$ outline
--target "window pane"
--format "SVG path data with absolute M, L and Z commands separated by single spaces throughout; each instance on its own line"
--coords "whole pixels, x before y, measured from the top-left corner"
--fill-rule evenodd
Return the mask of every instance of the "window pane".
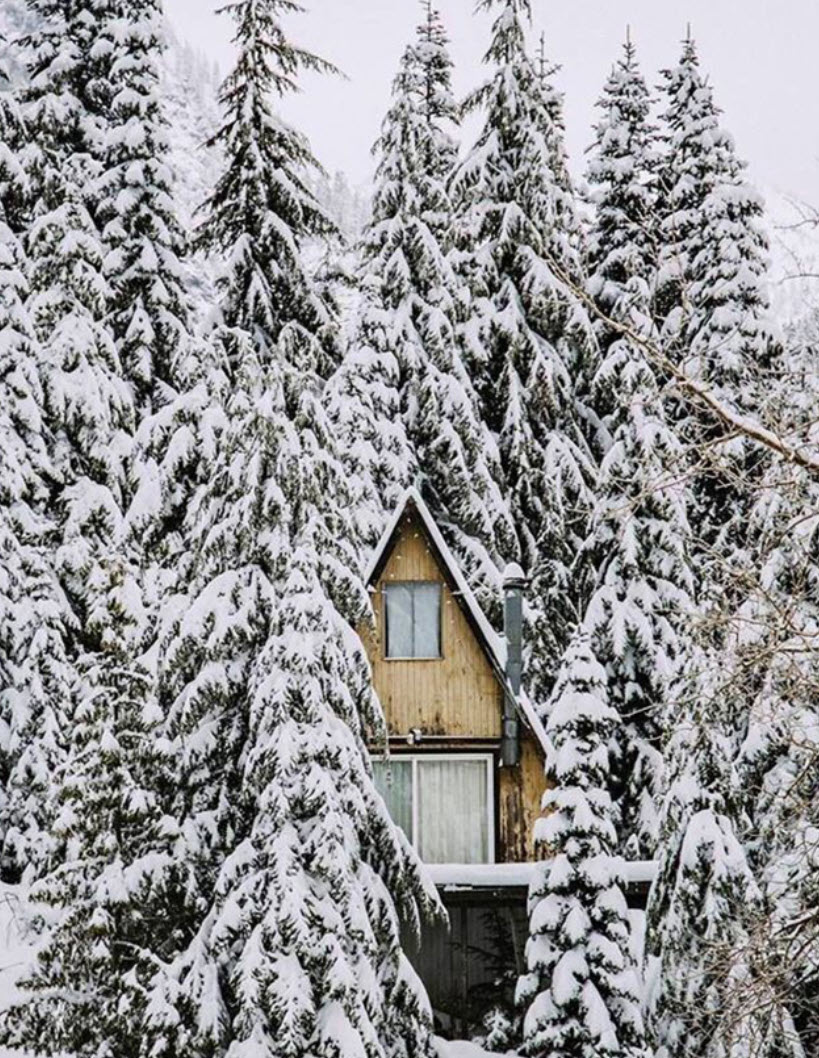
M 391 817 L 404 831 L 410 841 L 412 841 L 412 765 L 410 761 L 403 761 L 392 758 L 388 760 L 374 760 L 373 765 L 376 788 L 383 798 Z
M 422 860 L 431 863 L 480 863 L 489 861 L 489 842 L 487 768 L 485 761 L 429 760 L 418 763 L 419 833 L 418 847 Z
M 412 598 L 410 587 L 404 584 L 387 584 L 385 593 L 386 601 L 387 657 L 413 657 L 412 612 Z
M 436 658 L 441 655 L 440 642 L 441 616 L 441 585 L 437 583 L 419 583 L 413 586 L 414 604 L 414 656 Z
M 441 586 L 439 582 L 412 582 L 390 583 L 385 586 L 386 607 L 387 645 L 386 657 L 391 658 L 436 658 L 441 656 Z

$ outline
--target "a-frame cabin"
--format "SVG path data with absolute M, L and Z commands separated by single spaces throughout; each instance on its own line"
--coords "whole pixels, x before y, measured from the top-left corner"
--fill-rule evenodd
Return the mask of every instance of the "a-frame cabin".
M 442 1030 L 465 1031 L 499 996 L 498 978 L 508 977 L 508 992 L 522 968 L 526 932 L 526 865 L 536 857 L 532 836 L 545 785 L 545 732 L 519 687 L 522 573 L 512 566 L 505 576 L 507 636 L 499 636 L 488 622 L 420 494 L 411 489 L 403 498 L 370 561 L 367 576 L 373 599 L 375 626 L 361 629 L 386 717 L 389 743 L 371 746 L 377 783 L 391 812 L 430 868 L 449 913 L 450 927 L 428 930 L 411 954 L 428 989 Z
M 523 577 L 518 567 L 510 567 L 504 575 L 505 635 L 498 635 L 484 616 L 456 560 L 418 491 L 407 491 L 370 559 L 367 576 L 376 622 L 359 630 L 369 655 L 388 730 L 387 743 L 371 744 L 376 782 L 392 814 L 426 862 L 449 914 L 449 924 L 427 927 L 419 941 L 406 937 L 407 949 L 430 994 L 440 1032 L 459 1036 L 478 1026 L 491 1007 L 511 1002 L 518 975 L 523 971 L 527 934 L 526 898 L 534 860 L 533 832 L 546 784 L 547 734 L 520 686 Z M 654 867 L 650 861 L 626 864 L 627 898 L 639 920 Z

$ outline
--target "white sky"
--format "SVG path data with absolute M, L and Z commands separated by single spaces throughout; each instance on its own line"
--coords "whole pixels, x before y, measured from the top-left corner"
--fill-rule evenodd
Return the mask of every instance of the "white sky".
M 703 68 L 710 74 L 726 125 L 735 137 L 739 151 L 750 163 L 753 182 L 794 193 L 819 204 L 819 0 L 534 0 L 536 34 L 546 29 L 549 57 L 562 65 L 557 82 L 565 94 L 568 146 L 575 171 L 582 168 L 582 154 L 589 141 L 595 101 L 629 24 L 645 71 L 654 84 L 658 68 L 676 63 L 687 20 L 698 43 Z M 301 94 L 283 108 L 287 118 L 308 134 L 318 158 L 329 171 L 343 170 L 354 184 L 368 180 L 372 169 L 369 151 L 388 103 L 388 93 L 404 45 L 411 39 L 420 11 L 418 0 L 303 0 L 308 13 L 288 18 L 290 37 L 334 62 L 349 78 L 305 77 Z M 437 0 L 451 36 L 456 69 L 456 89 L 461 96 L 483 78 L 480 61 L 487 44 L 489 18 L 473 15 L 473 0 Z M 219 0 L 165 0 L 166 10 L 179 35 L 215 59 L 224 73 L 231 63 L 231 19 L 211 13 Z

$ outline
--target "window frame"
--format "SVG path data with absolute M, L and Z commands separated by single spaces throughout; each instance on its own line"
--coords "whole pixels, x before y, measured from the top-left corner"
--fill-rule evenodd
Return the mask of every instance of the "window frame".
M 440 661 L 444 660 L 444 624 L 443 620 L 444 598 L 444 585 L 443 581 L 430 579 L 400 580 L 384 580 L 381 590 L 383 601 L 383 624 L 384 628 L 383 643 L 383 660 L 390 662 L 419 662 Z M 387 595 L 389 587 L 410 587 L 415 585 L 434 585 L 438 587 L 438 630 L 439 652 L 435 655 L 389 655 L 389 611 Z
M 487 859 L 475 865 L 490 865 L 496 863 L 496 827 L 494 766 L 496 757 L 491 753 L 470 752 L 460 753 L 393 753 L 371 755 L 372 762 L 411 762 L 411 794 L 412 798 L 411 813 L 412 834 L 406 835 L 412 847 L 419 855 L 419 825 L 418 766 L 420 762 L 479 761 L 484 763 L 486 771 L 486 788 L 487 794 L 486 805 L 487 827 Z

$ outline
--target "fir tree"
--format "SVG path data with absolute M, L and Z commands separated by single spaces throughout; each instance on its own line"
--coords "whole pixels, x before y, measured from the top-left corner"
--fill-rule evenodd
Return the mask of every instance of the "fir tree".
M 713 679 L 714 661 L 692 653 L 685 661 L 694 674 L 683 686 L 684 697 L 672 703 L 674 719 L 667 753 L 669 781 L 662 809 L 658 871 L 649 896 L 647 946 L 649 987 L 647 1020 L 659 1058 L 679 1058 L 695 1053 L 706 1057 L 738 1054 L 779 1055 L 800 1053 L 786 1045 L 792 1025 L 768 979 L 753 984 L 754 1002 L 746 1002 L 755 971 L 752 938 L 762 909 L 761 896 L 741 842 L 742 812 L 734 763 L 735 749 L 729 687 Z
M 651 322 L 651 291 L 656 249 L 652 228 L 655 200 L 654 172 L 656 161 L 648 92 L 629 42 L 605 85 L 588 174 L 595 210 L 589 241 L 589 291 L 601 315 L 596 325 L 602 360 L 592 385 L 593 400 L 607 435 L 607 448 L 602 460 L 588 549 L 597 578 L 584 622 L 594 638 L 596 656 L 606 670 L 609 701 L 624 722 L 616 730 L 623 740 L 615 749 L 611 772 L 621 817 L 621 839 L 630 858 L 651 858 L 657 835 L 657 815 L 662 786 L 662 731 L 665 702 L 680 652 L 680 635 L 694 584 L 686 547 L 689 537 L 683 488 L 684 453 L 664 413 L 661 387 L 640 343 L 658 341 Z
M 38 351 L 28 310 L 28 265 L 21 237 L 26 208 L 26 179 L 18 155 L 25 138 L 22 116 L 11 93 L 0 91 L 0 630 L 0 877 L 14 881 L 23 873 L 33 876 L 43 870 L 53 848 L 46 827 L 52 777 L 62 757 L 69 675 L 60 632 L 67 617 L 54 586 L 45 545 L 50 527 L 44 512 L 52 475 L 43 412 L 44 398 L 38 362 Z
M 224 381 L 212 350 L 193 331 L 190 298 L 184 287 L 187 246 L 180 227 L 169 165 L 170 142 L 160 96 L 160 68 L 166 41 L 160 1 L 152 0 L 145 4 L 110 3 L 99 26 L 98 49 L 107 53 L 108 92 L 96 99 L 103 125 L 98 147 L 100 172 L 95 189 L 95 213 L 105 251 L 104 274 L 109 284 L 109 326 L 135 405 L 137 428 L 128 463 L 126 524 L 130 542 L 141 557 L 145 601 L 156 611 L 169 599 L 176 579 L 183 577 L 187 542 L 180 538 L 183 515 L 198 482 L 207 477 L 213 446 L 207 417 L 217 403 L 213 393 Z
M 96 213 L 106 251 L 104 270 L 110 286 L 110 324 L 126 377 L 132 384 L 141 414 L 167 401 L 189 329 L 187 296 L 183 288 L 179 256 L 183 248 L 173 203 L 171 178 L 167 165 L 168 137 L 160 102 L 159 62 L 164 44 L 160 0 L 142 4 L 122 3 L 112 5 L 107 19 L 100 27 L 98 48 L 107 48 L 110 56 L 110 97 L 105 134 L 99 148 L 101 168 Z
M 346 479 L 321 397 L 334 352 L 335 317 L 300 262 L 305 240 L 332 230 L 299 172 L 312 158 L 305 140 L 273 117 L 264 95 L 292 90 L 300 69 L 326 69 L 324 62 L 290 45 L 280 17 L 299 8 L 289 0 L 241 0 L 228 7 L 237 24 L 238 60 L 221 93 L 227 117 L 217 138 L 226 163 L 202 225 L 203 241 L 226 258 L 215 341 L 223 345 L 230 382 L 223 409 L 225 424 L 210 477 L 190 504 L 188 539 L 198 541 L 189 588 L 167 630 L 162 649 L 162 687 L 180 760 L 177 805 L 185 838 L 184 857 L 198 883 L 202 906 L 195 933 L 185 950 L 154 975 L 145 1037 L 151 1054 L 204 1055 L 240 1050 L 257 1055 L 361 1054 L 424 1055 L 430 1048 L 430 1019 L 425 997 L 399 945 L 398 910 L 412 922 L 430 902 L 414 858 L 374 788 L 364 738 L 383 724 L 362 644 L 349 626 L 367 618 L 369 601 L 356 570 L 359 560 Z
M 763 406 L 765 377 L 778 350 L 771 328 L 765 281 L 768 246 L 761 222 L 763 208 L 760 196 L 745 183 L 744 164 L 737 157 L 732 139 L 723 129 L 710 85 L 701 72 L 695 44 L 688 38 L 678 67 L 664 72 L 662 85 L 667 104 L 661 120 L 665 147 L 660 173 L 661 251 L 656 293 L 656 311 L 670 355 L 689 376 L 705 383 L 724 405 L 742 413 Z M 686 404 L 686 394 L 676 412 L 698 468 L 694 484 L 697 517 L 701 538 L 714 567 L 734 559 L 738 567 L 743 563 L 742 529 L 747 517 L 750 490 L 743 482 L 754 473 L 758 458 L 747 439 L 722 436 L 722 428 Z
M 547 725 L 552 747 L 546 770 L 556 785 L 544 795 L 543 808 L 548 814 L 536 823 L 536 841 L 551 854 L 539 867 L 530 889 L 530 937 L 527 947 L 528 974 L 521 978 L 517 997 L 525 1009 L 523 1055 L 592 1056 L 615 1055 L 646 1056 L 636 970 L 629 950 L 629 927 L 623 887 L 622 862 L 614 853 L 616 844 L 615 813 L 609 794 L 608 744 L 620 720 L 606 698 L 606 673 L 594 657 L 588 635 L 579 631 L 570 643 L 557 681 Z
M 226 165 L 205 208 L 206 216 L 199 228 L 199 247 L 211 253 L 218 253 L 229 263 L 218 281 L 221 311 L 229 326 L 248 331 L 264 360 L 286 330 L 286 341 L 293 344 L 293 355 L 303 369 L 328 377 L 337 365 L 336 319 L 311 281 L 298 249 L 307 238 L 325 239 L 337 234 L 334 226 L 308 187 L 306 171 L 319 168 L 304 137 L 276 116 L 268 100 L 271 95 L 283 96 L 296 89 L 294 77 L 299 69 L 334 73 L 332 65 L 289 42 L 282 29 L 278 14 L 301 10 L 293 0 L 236 0 L 224 8 L 236 21 L 239 59 L 219 92 L 224 121 L 209 145 L 222 150 L 230 164 Z
M 580 295 L 583 279 L 572 190 L 566 174 L 560 101 L 547 70 L 541 78 L 526 52 L 522 19 L 529 14 L 528 0 L 502 0 L 485 61 L 495 69 L 490 80 L 467 100 L 466 110 L 484 110 L 484 124 L 478 140 L 456 172 L 452 186 L 457 208 L 457 265 L 471 292 L 468 318 L 461 330 L 467 364 L 479 395 L 481 417 L 500 445 L 500 489 L 510 509 L 520 552 L 504 557 L 521 561 L 533 580 L 527 685 L 534 702 L 544 705 L 585 581 L 574 565 L 586 532 L 594 470 L 578 404 L 576 381 L 594 369 L 595 342 Z M 483 0 L 479 7 L 488 10 L 496 6 L 494 0 Z
M 819 1042 L 817 952 L 819 948 L 819 888 L 816 883 L 819 856 L 819 715 L 815 694 L 816 662 L 814 644 L 819 621 L 817 524 L 810 512 L 816 510 L 817 488 L 814 476 L 778 461 L 770 466 L 751 513 L 750 530 L 758 548 L 758 565 L 748 576 L 749 592 L 741 614 L 745 669 L 753 671 L 755 679 L 743 681 L 749 692 L 748 725 L 737 764 L 748 824 L 743 833 L 749 861 L 765 897 L 765 916 L 752 939 L 756 976 L 772 982 L 778 995 L 785 996 L 793 1025 L 783 1024 L 782 1011 L 770 1003 L 769 1032 L 779 1035 L 783 1053 L 811 1054 Z M 777 414 L 789 430 L 810 432 L 817 398 L 817 339 L 810 326 L 789 335 L 787 358 L 773 399 Z
M 32 0 L 29 8 L 38 18 L 28 46 L 30 80 L 23 95 L 28 144 L 22 153 L 31 189 L 31 216 L 26 239 L 31 287 L 28 303 L 43 389 L 43 419 L 49 459 L 49 490 L 43 502 L 42 548 L 47 545 L 64 607 L 41 618 L 38 639 L 55 644 L 69 660 L 50 711 L 71 710 L 65 733 L 66 755 L 54 765 L 55 802 L 48 805 L 51 839 L 60 846 L 60 857 L 33 892 L 34 899 L 52 905 L 53 929 L 7 1023 L 6 1038 L 25 1049 L 82 1054 L 140 1053 L 144 990 L 154 957 L 177 938 L 169 886 L 173 829 L 163 820 L 161 798 L 166 789 L 151 671 L 139 660 L 146 635 L 139 556 L 129 547 L 126 518 L 136 411 L 131 383 L 110 325 L 114 297 L 106 275 L 107 244 L 100 231 L 104 159 L 115 74 L 127 80 L 126 63 L 114 70 L 119 37 L 108 21 L 108 5 L 68 5 Z M 103 47 L 96 36 L 100 25 L 112 32 Z M 56 738 L 46 718 L 41 737 Z M 138 138 L 132 127 L 127 136 L 132 147 Z
M 649 907 L 649 950 L 659 961 L 650 1005 L 652 1029 L 662 1055 L 745 1053 L 791 1053 L 786 1045 L 789 1016 L 758 974 L 751 939 L 761 917 L 761 897 L 741 842 L 746 824 L 735 771 L 737 755 L 765 677 L 754 640 L 758 613 L 752 594 L 760 540 L 749 529 L 754 494 L 767 474 L 765 463 L 746 438 L 723 435 L 722 428 L 687 404 L 682 399 L 672 410 L 693 465 L 691 511 L 694 526 L 700 615 L 692 630 L 694 643 L 676 697 L 677 716 L 668 753 L 669 785 L 662 813 L 660 869 Z M 730 137 L 721 128 L 711 88 L 700 72 L 695 45 L 688 39 L 679 66 L 663 76 L 668 105 L 662 119 L 666 146 L 661 174 L 662 249 L 655 304 L 668 354 L 688 375 L 704 382 L 723 404 L 737 411 L 757 408 L 764 419 L 766 375 L 777 366 L 778 348 L 771 331 L 764 283 L 767 246 L 761 227 L 762 202 L 746 183 Z M 756 1003 L 742 1007 L 750 983 L 759 990 Z
M 98 571 L 100 608 L 89 617 L 101 640 L 101 649 L 79 658 L 77 704 L 72 716 L 71 744 L 65 766 L 60 772 L 53 834 L 65 847 L 64 860 L 32 890 L 33 900 L 52 907 L 52 924 L 33 971 L 20 985 L 24 996 L 6 1014 L 2 1038 L 11 1045 L 46 1054 L 62 1052 L 89 1056 L 142 1054 L 142 1022 L 155 958 L 174 949 L 177 938 L 172 906 L 183 903 L 184 887 L 177 882 L 174 823 L 164 818 L 155 792 L 164 786 L 167 762 L 159 729 L 161 715 L 152 696 L 150 672 L 134 659 L 145 634 L 138 588 L 127 571 L 114 562 Z
M 588 286 L 600 315 L 595 324 L 603 355 L 622 338 L 616 325 L 623 326 L 631 322 L 628 318 L 611 318 L 616 310 L 623 317 L 639 293 L 640 299 L 635 308 L 635 322 L 645 327 L 645 302 L 657 267 L 658 239 L 656 224 L 658 205 L 657 169 L 659 162 L 658 131 L 651 117 L 652 100 L 638 64 L 634 45 L 629 38 L 623 47 L 622 56 L 613 67 L 597 105 L 600 112 L 590 153 L 587 178 L 591 188 L 595 218 L 587 239 Z
M 370 480 L 370 544 L 376 541 L 386 513 L 409 484 L 418 484 L 474 580 L 496 590 L 501 556 L 514 547 L 514 532 L 497 488 L 497 450 L 479 415 L 477 399 L 458 352 L 455 328 L 460 292 L 447 255 L 453 213 L 447 186 L 458 153 L 452 133 L 457 123 L 447 37 L 438 12 L 427 3 L 426 18 L 404 55 L 393 88 L 393 100 L 375 147 L 378 163 L 372 218 L 361 245 L 363 303 L 335 402 L 334 418 L 347 414 L 346 432 L 354 458 L 364 461 L 358 472 L 365 483 Z M 364 423 L 368 437 L 360 437 Z
M 52 490 L 49 507 L 54 526 L 55 569 L 76 618 L 62 630 L 72 656 L 91 647 L 94 639 L 86 620 L 96 606 L 94 567 L 108 552 L 121 526 L 127 491 L 128 457 L 135 424 L 134 403 L 107 320 L 110 291 L 103 272 L 105 249 L 93 216 L 95 200 L 91 193 L 100 171 L 96 156 L 102 126 L 90 100 L 106 70 L 94 45 L 93 20 L 86 9 L 67 12 L 49 0 L 31 0 L 31 11 L 41 16 L 40 27 L 29 40 L 30 80 L 25 96 L 25 116 L 30 135 L 24 157 L 32 187 L 32 219 L 26 236 L 31 288 L 29 310 L 40 355 L 46 425 L 50 436 L 52 464 L 59 487 Z

